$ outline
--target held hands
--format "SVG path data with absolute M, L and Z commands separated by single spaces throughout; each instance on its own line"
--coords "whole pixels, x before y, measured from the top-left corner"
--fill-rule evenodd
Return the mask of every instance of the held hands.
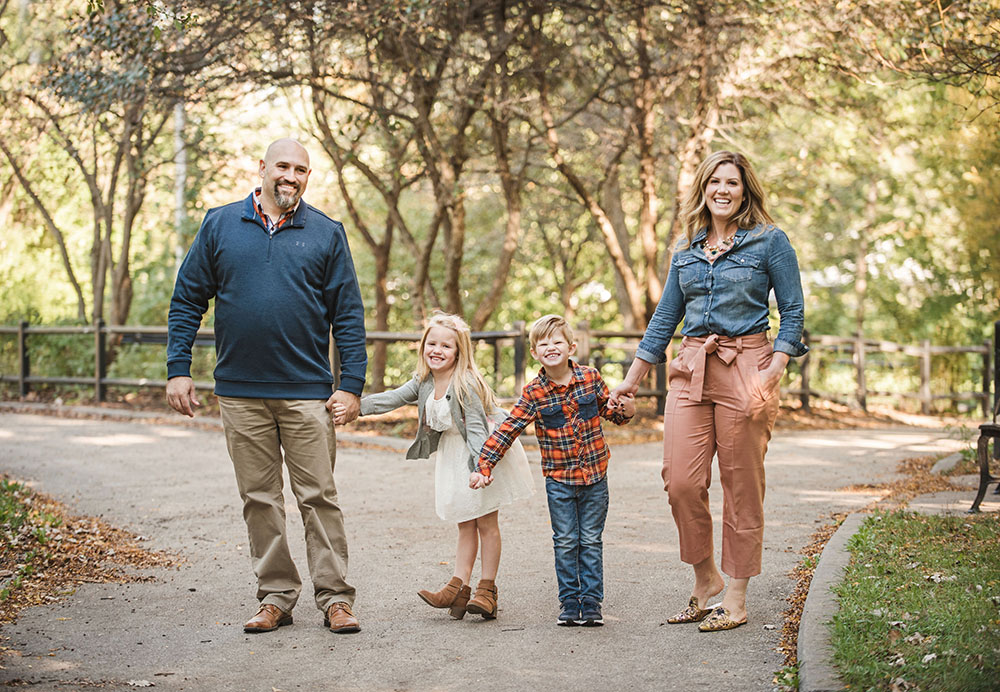
M 633 394 L 623 394 L 618 395 L 617 401 L 609 398 L 606 406 L 607 414 L 616 414 L 625 419 L 631 419 L 635 414 L 635 398 Z
M 341 390 L 337 390 L 327 401 L 325 405 L 327 409 L 333 417 L 335 425 L 342 425 L 354 421 L 358 416 L 360 412 L 360 397 L 354 394 Z
M 618 401 L 613 405 L 609 399 L 609 406 L 614 409 L 622 413 L 626 418 L 630 418 L 634 417 L 636 409 L 635 404 L 635 395 L 630 393 L 631 394 L 621 394 L 618 399 Z
M 343 404 L 335 401 L 330 408 L 330 412 L 336 425 L 342 425 L 346 423 L 347 407 Z
M 470 489 L 479 489 L 484 488 L 493 482 L 493 476 L 486 476 L 478 472 L 471 472 L 469 480 L 469 485 Z
M 631 414 L 627 412 L 627 408 L 622 410 L 628 415 L 634 415 L 634 397 L 639 388 L 637 384 L 630 383 L 627 379 L 610 391 L 608 403 L 609 408 L 613 409 L 617 409 L 624 404 L 625 399 L 631 400 Z
M 194 409 L 201 406 L 201 402 L 196 397 L 194 384 L 192 377 L 182 376 L 178 376 L 169 379 L 166 388 L 166 398 L 169 405 L 174 409 L 180 413 L 194 418 Z

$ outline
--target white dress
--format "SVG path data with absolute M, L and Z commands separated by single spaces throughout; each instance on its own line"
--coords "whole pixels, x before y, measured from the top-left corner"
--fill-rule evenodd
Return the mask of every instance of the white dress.
M 516 441 L 492 471 L 493 482 L 485 488 L 474 490 L 469 488 L 470 471 L 467 462 L 470 452 L 460 432 L 452 419 L 448 400 L 444 397 L 436 399 L 432 396 L 427 400 L 425 418 L 429 427 L 442 433 L 437 450 L 431 455 L 435 462 L 435 511 L 443 521 L 463 522 L 483 516 L 517 500 L 524 499 L 532 495 L 534 491 L 533 481 L 527 458 L 520 441 Z M 490 433 L 494 429 L 496 422 L 489 420 Z

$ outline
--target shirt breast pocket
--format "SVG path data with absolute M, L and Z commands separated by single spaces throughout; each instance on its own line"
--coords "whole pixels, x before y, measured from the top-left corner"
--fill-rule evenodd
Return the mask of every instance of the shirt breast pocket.
M 565 417 L 561 405 L 548 406 L 550 407 L 541 408 L 539 412 L 544 426 L 548 429 L 559 429 L 565 426 Z
M 698 280 L 702 272 L 702 268 L 700 263 L 696 257 L 690 255 L 678 258 L 674 263 L 678 272 L 678 279 L 681 286 L 686 287 Z
M 750 281 L 754 275 L 761 263 L 761 258 L 750 254 L 743 253 L 739 254 L 731 254 L 726 258 L 727 264 L 720 273 L 723 279 L 735 283 Z
M 596 394 L 591 393 L 578 396 L 577 401 L 580 417 L 584 419 L 591 419 L 598 416 L 598 406 Z

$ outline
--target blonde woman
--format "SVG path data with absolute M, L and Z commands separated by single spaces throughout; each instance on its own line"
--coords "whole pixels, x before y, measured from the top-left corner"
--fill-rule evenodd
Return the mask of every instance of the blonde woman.
M 411 380 L 396 390 L 364 396 L 361 401 L 361 415 L 384 413 L 408 404 L 417 404 L 419 425 L 415 441 L 406 453 L 406 459 L 435 459 L 435 509 L 440 519 L 458 523 L 458 545 L 453 578 L 437 592 L 422 590 L 417 595 L 434 608 L 448 608 L 452 618 L 461 619 L 468 611 L 492 620 L 497 614 L 497 591 L 495 582 L 501 554 L 501 537 L 498 522 L 498 511 L 501 506 L 529 497 L 533 492 L 533 483 L 525 452 L 519 444 L 508 452 L 501 471 L 485 489 L 476 491 L 469 487 L 470 474 L 476 471 L 480 450 L 496 423 L 507 416 L 498 406 L 495 396 L 474 364 L 470 328 L 459 316 L 438 313 L 430 319 L 419 343 L 417 372 Z M 481 578 L 473 596 L 469 584 L 477 553 L 481 553 Z
M 633 394 L 654 363 L 665 361 L 665 350 L 683 319 L 683 345 L 669 366 L 669 391 L 665 408 L 663 480 L 678 531 L 681 561 L 693 565 L 694 583 L 688 605 L 668 620 L 671 624 L 698 622 L 700 631 L 730 630 L 747 622 L 746 593 L 750 578 L 760 573 L 763 534 L 764 458 L 778 409 L 779 381 L 790 358 L 804 355 L 809 349 L 800 341 L 804 324 L 803 297 L 796 255 L 785 233 L 775 226 L 765 207 L 764 191 L 750 163 L 742 154 L 720 150 L 699 164 L 691 190 L 682 201 L 681 214 L 685 235 L 676 246 L 664 291 L 623 383 L 612 392 L 611 399 Z M 707 604 L 726 587 L 715 561 L 712 522 L 708 499 L 712 459 L 717 453 L 723 496 L 721 571 L 731 578 L 720 604 L 713 608 Z M 773 290 L 781 322 L 773 343 L 768 336 L 769 297 Z

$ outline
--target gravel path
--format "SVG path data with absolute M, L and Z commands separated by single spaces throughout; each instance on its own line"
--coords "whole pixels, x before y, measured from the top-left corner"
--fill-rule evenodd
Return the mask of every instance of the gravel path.
M 536 496 L 501 513 L 504 542 L 498 620 L 490 622 L 469 615 L 461 622 L 426 607 L 414 594 L 419 588 L 437 587 L 449 578 L 456 531 L 433 514 L 432 466 L 403 460 L 402 453 L 343 444 L 338 455 L 337 480 L 351 547 L 351 580 L 359 590 L 356 609 L 364 631 L 355 635 L 333 635 L 322 627 L 322 615 L 312 606 L 298 511 L 286 490 L 290 541 L 306 585 L 292 626 L 264 635 L 244 635 L 240 624 L 255 612 L 254 588 L 233 474 L 221 432 L 178 424 L 70 419 L 0 412 L 0 470 L 66 502 L 75 512 L 97 516 L 149 538 L 147 546 L 181 553 L 187 559 L 178 569 L 157 571 L 151 584 L 84 584 L 61 603 L 30 609 L 0 631 L 15 652 L 0 661 L 0 685 L 59 690 L 84 688 L 133 689 L 144 681 L 166 690 L 455 690 L 564 689 L 587 686 L 636 690 L 772 690 L 772 674 L 783 665 L 777 646 L 786 598 L 794 586 L 786 573 L 801 559 L 797 552 L 831 513 L 863 507 L 872 496 L 839 490 L 846 485 L 892 480 L 898 459 L 955 451 L 961 445 L 939 430 L 778 431 L 768 454 L 764 573 L 750 582 L 750 624 L 730 632 L 703 635 L 693 626 L 668 626 L 664 619 L 687 603 L 691 569 L 678 561 L 676 535 L 659 479 L 660 445 L 648 444 L 613 447 L 610 475 L 611 505 L 605 536 L 605 628 L 562 628 L 554 625 L 557 610 L 551 541 L 543 488 L 536 462 Z M 718 536 L 721 490 L 712 482 Z

